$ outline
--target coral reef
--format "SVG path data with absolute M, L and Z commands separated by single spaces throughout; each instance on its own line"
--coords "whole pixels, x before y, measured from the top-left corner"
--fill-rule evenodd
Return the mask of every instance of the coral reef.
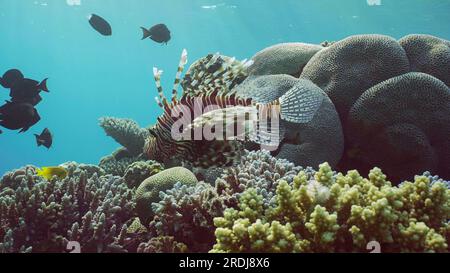
M 216 189 L 209 184 L 201 182 L 195 185 L 190 186 L 177 183 L 172 189 L 160 193 L 161 202 L 152 204 L 152 208 L 155 215 L 154 219 L 150 223 L 149 228 L 155 236 L 173 236 L 174 240 L 185 244 L 188 248 L 188 252 L 208 252 L 212 247 L 215 240 L 213 218 L 223 215 L 223 211 L 227 208 L 227 198 L 220 196 Z
M 303 68 L 313 56 L 323 48 L 322 46 L 318 45 L 302 43 L 285 43 L 279 44 L 264 49 L 251 58 L 255 63 L 249 67 L 248 72 L 250 76 L 261 75 L 286 74 L 298 77 L 301 73 Z
M 357 171 L 351 171 L 346 174 L 333 174 L 329 164 L 321 164 L 319 171 L 312 175 L 302 171 L 289 183 L 282 180 L 278 183 L 274 205 L 267 208 L 263 196 L 258 193 L 256 188 L 249 188 L 241 195 L 238 209 L 231 208 L 226 210 L 223 217 L 218 217 L 213 220 L 217 228 L 215 233 L 217 241 L 212 252 L 364 252 L 368 242 L 376 240 L 380 243 L 382 252 L 447 252 L 449 244 L 448 230 L 450 207 L 450 191 L 443 183 L 437 182 L 431 185 L 430 180 L 423 176 L 417 176 L 414 182 L 406 182 L 398 187 L 392 186 L 380 169 L 376 168 L 372 170 L 367 178 L 361 177 Z
M 129 188 L 135 188 L 139 186 L 143 181 L 151 176 L 156 174 L 164 170 L 164 166 L 156 161 L 148 160 L 150 161 L 138 161 L 131 164 L 127 167 L 124 173 L 124 179 L 127 184 Z
M 134 121 L 130 119 L 126 119 L 110 117 L 104 117 L 100 119 L 100 126 L 104 129 L 105 133 L 128 150 L 132 156 L 137 156 L 143 153 L 143 148 L 145 143 L 145 139 L 148 135 L 148 131 L 142 128 Z
M 153 217 L 153 213 L 151 205 L 160 201 L 159 194 L 162 191 L 170 189 L 178 182 L 187 185 L 195 185 L 198 181 L 195 175 L 187 169 L 182 167 L 174 167 L 160 172 L 144 180 L 136 190 L 135 199 L 136 197 L 136 210 L 142 224 L 145 225 L 149 223 Z
M 141 157 L 134 157 L 129 153 L 127 149 L 122 147 L 118 149 L 110 155 L 101 158 L 99 165 L 100 168 L 103 169 L 106 174 L 110 174 L 116 176 L 124 176 L 126 171 L 128 167 L 135 162 L 141 161 Z
M 132 201 L 132 193 L 120 178 L 109 176 L 98 176 L 96 172 L 88 178 L 87 172 L 82 169 L 75 170 L 72 175 L 62 180 L 47 181 L 36 175 L 36 167 L 28 166 L 7 174 L 0 180 L 0 252 L 65 252 L 69 241 L 79 241 L 82 252 L 118 252 L 125 251 L 121 244 L 124 239 L 126 228 L 126 223 L 134 214 L 134 205 Z
M 408 57 L 411 69 L 410 71 L 427 73 L 443 81 L 448 86 L 450 86 L 450 41 L 429 35 L 416 34 L 406 36 L 399 40 L 400 45 L 404 48 Z
M 140 253 L 183 253 L 187 252 L 187 246 L 182 243 L 176 242 L 173 237 L 167 236 L 159 236 L 161 237 L 156 237 L 152 238 L 146 243 L 141 243 L 138 248 L 137 252 Z
M 395 39 L 382 35 L 355 35 L 339 41 L 320 51 L 312 57 L 303 70 L 301 78 L 310 80 L 321 88 L 330 98 L 334 104 L 341 118 L 341 121 L 345 121 L 349 110 L 362 93 L 372 86 L 390 78 L 409 72 L 409 62 L 404 50 Z
M 377 85 L 364 92 L 352 108 L 349 114 L 347 137 L 346 141 L 349 148 L 357 150 L 359 155 L 357 159 L 358 164 L 357 169 L 364 172 L 373 166 L 380 166 L 395 182 L 412 178 L 414 174 L 430 171 L 436 173 L 445 178 L 450 178 L 450 116 L 450 89 L 441 81 L 427 74 L 415 72 L 411 72 L 388 80 Z

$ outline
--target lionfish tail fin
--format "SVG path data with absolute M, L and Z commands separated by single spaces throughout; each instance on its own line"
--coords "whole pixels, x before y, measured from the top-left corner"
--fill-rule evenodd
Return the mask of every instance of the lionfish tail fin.
M 298 123 L 307 123 L 311 121 L 322 103 L 324 98 L 323 94 L 315 90 L 311 90 L 304 88 L 294 88 L 296 87 L 290 89 L 287 93 L 280 98 L 279 101 L 281 107 L 280 111 L 281 119 L 289 122 Z

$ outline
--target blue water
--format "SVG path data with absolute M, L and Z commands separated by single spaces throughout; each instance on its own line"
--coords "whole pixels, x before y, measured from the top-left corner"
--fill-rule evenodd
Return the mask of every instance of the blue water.
M 101 157 L 110 153 L 119 146 L 98 127 L 98 118 L 105 116 L 129 117 L 135 120 L 142 126 L 153 124 L 160 112 L 153 99 L 156 93 L 152 76 L 152 66 L 165 70 L 163 84 L 170 89 L 182 49 L 188 49 L 190 62 L 209 53 L 219 52 L 242 59 L 248 58 L 267 46 L 282 42 L 297 42 L 319 43 L 325 40 L 338 40 L 354 34 L 375 33 L 390 35 L 397 38 L 413 33 L 426 33 L 450 39 L 450 0 L 381 0 L 381 6 L 369 6 L 366 0 L 237 0 L 233 1 L 175 0 L 81 0 L 81 6 L 70 6 L 63 0 L 0 0 L 0 74 L 11 68 L 20 68 L 26 77 L 40 80 L 49 76 L 49 93 L 42 93 L 43 100 L 37 107 L 42 120 L 23 135 L 5 128 L 0 136 L 0 175 L 8 170 L 28 164 L 39 166 L 55 165 L 72 160 L 85 163 L 97 163 Z M 148 27 L 163 22 L 172 30 L 172 39 L 166 47 L 148 40 L 142 41 L 140 26 Z M 94 12 L 109 21 L 113 28 L 113 36 L 104 38 L 89 26 L 87 16 Z M 54 133 L 54 146 L 49 150 L 36 146 L 34 135 L 47 127 Z M 0 89 L 0 102 L 8 98 L 9 90 Z

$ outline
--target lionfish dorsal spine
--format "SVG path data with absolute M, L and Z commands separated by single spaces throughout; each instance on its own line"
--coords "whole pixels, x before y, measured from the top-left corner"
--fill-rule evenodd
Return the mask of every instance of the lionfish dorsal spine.
M 186 49 L 183 49 L 182 54 L 180 60 L 175 78 L 173 87 L 172 92 L 172 103 L 177 103 L 178 87 L 181 81 L 181 75 L 188 60 L 188 54 Z
M 154 67 L 153 69 L 153 73 L 155 82 L 156 85 L 159 98 L 159 100 L 157 96 L 156 98 L 158 105 L 162 108 L 163 108 L 168 105 L 166 97 L 164 96 L 163 89 L 161 83 L 161 78 L 163 71 L 158 69 L 159 68 Z

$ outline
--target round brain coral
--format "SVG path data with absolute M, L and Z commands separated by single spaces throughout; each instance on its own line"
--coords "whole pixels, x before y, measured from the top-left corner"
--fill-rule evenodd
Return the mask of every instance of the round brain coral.
M 254 62 L 254 64 L 248 68 L 249 75 L 260 75 L 287 74 L 299 77 L 303 68 L 314 55 L 324 48 L 319 45 L 300 43 L 282 43 L 264 49 L 251 58 Z
M 411 70 L 417 72 L 423 72 L 431 75 L 441 80 L 448 86 L 450 86 L 450 41 L 429 35 L 423 35 L 415 34 L 413 35 L 409 35 L 399 40 L 400 45 L 404 48 L 409 59 Z
M 178 182 L 185 185 L 193 185 L 199 182 L 196 177 L 192 172 L 185 168 L 181 167 L 176 167 L 167 169 L 150 177 L 143 181 L 136 191 L 136 210 L 142 224 L 148 224 L 153 214 L 151 205 L 160 201 L 159 196 L 160 192 L 170 189 Z
M 363 170 L 375 165 L 381 167 L 392 178 L 398 181 L 405 179 L 412 178 L 414 174 L 430 171 L 446 178 L 450 177 L 450 90 L 444 83 L 430 75 L 422 73 L 412 72 L 388 80 L 377 85 L 366 91 L 353 106 L 349 114 L 347 136 L 347 141 L 350 149 L 358 150 L 357 154 L 363 155 L 357 160 L 362 164 L 358 170 Z
M 396 40 L 388 36 L 380 35 L 356 35 L 337 42 L 317 53 L 308 63 L 302 71 L 301 78 L 310 80 L 324 90 L 331 99 L 340 115 L 342 120 L 346 120 L 347 114 L 353 104 L 365 90 L 387 79 L 409 72 L 409 63 L 405 52 Z

